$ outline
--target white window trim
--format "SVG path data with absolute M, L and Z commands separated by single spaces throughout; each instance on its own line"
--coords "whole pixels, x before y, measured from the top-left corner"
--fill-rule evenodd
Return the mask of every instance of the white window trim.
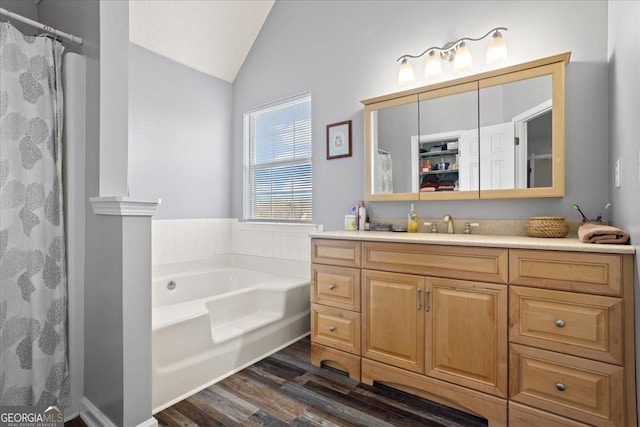
M 308 222 L 297 221 L 271 220 L 264 220 L 249 218 L 251 212 L 251 208 L 247 202 L 249 197 L 250 163 L 249 155 L 250 147 L 250 115 L 255 112 L 277 105 L 298 100 L 307 97 L 311 97 L 311 92 L 303 92 L 294 95 L 253 107 L 244 111 L 243 116 L 243 197 L 242 201 L 243 207 L 243 223 L 264 224 L 295 225 L 313 225 L 313 206 L 312 209 L 312 219 Z M 313 165 L 313 156 L 311 153 L 310 160 Z M 313 205 L 313 195 L 312 197 L 312 207 Z

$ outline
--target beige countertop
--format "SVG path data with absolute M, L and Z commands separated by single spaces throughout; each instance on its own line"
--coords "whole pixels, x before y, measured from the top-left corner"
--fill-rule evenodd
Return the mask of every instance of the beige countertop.
M 635 254 L 635 248 L 631 245 L 594 244 L 582 243 L 577 237 L 555 238 L 539 238 L 523 236 L 455 234 L 408 233 L 402 232 L 359 231 L 329 231 L 312 233 L 311 238 L 337 239 L 388 242 L 447 245 L 459 246 L 492 247 L 568 251 L 621 254 Z

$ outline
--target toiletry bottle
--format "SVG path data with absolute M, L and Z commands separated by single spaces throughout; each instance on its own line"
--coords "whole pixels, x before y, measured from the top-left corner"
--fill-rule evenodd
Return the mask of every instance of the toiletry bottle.
M 407 232 L 416 232 L 418 231 L 418 227 L 417 214 L 414 208 L 414 206 L 412 203 L 410 210 L 408 214 L 408 221 Z
M 366 230 L 365 229 L 365 225 L 367 217 L 365 203 L 364 205 L 364 201 L 360 201 L 359 214 L 359 220 L 358 229 L 362 231 Z

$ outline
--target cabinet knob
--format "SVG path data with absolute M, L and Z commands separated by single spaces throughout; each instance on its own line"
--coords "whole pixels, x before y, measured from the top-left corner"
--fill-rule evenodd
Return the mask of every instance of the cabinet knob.
M 334 290 L 336 287 L 336 285 L 334 284 L 330 284 L 329 286 L 329 290 Z
M 555 321 L 555 325 L 560 328 L 563 328 L 565 326 L 565 322 L 563 320 L 559 319 Z
M 557 383 L 556 386 L 557 390 L 561 391 L 561 392 L 566 390 L 566 386 L 562 383 Z
M 330 332 L 335 332 L 336 328 L 335 326 L 330 326 L 329 329 Z

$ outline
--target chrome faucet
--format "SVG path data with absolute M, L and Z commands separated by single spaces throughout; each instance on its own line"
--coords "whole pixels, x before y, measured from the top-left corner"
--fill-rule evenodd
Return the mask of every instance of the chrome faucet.
M 453 218 L 452 217 L 450 214 L 445 214 L 443 218 L 443 221 L 445 221 L 447 225 L 447 233 L 450 234 L 454 234 Z

